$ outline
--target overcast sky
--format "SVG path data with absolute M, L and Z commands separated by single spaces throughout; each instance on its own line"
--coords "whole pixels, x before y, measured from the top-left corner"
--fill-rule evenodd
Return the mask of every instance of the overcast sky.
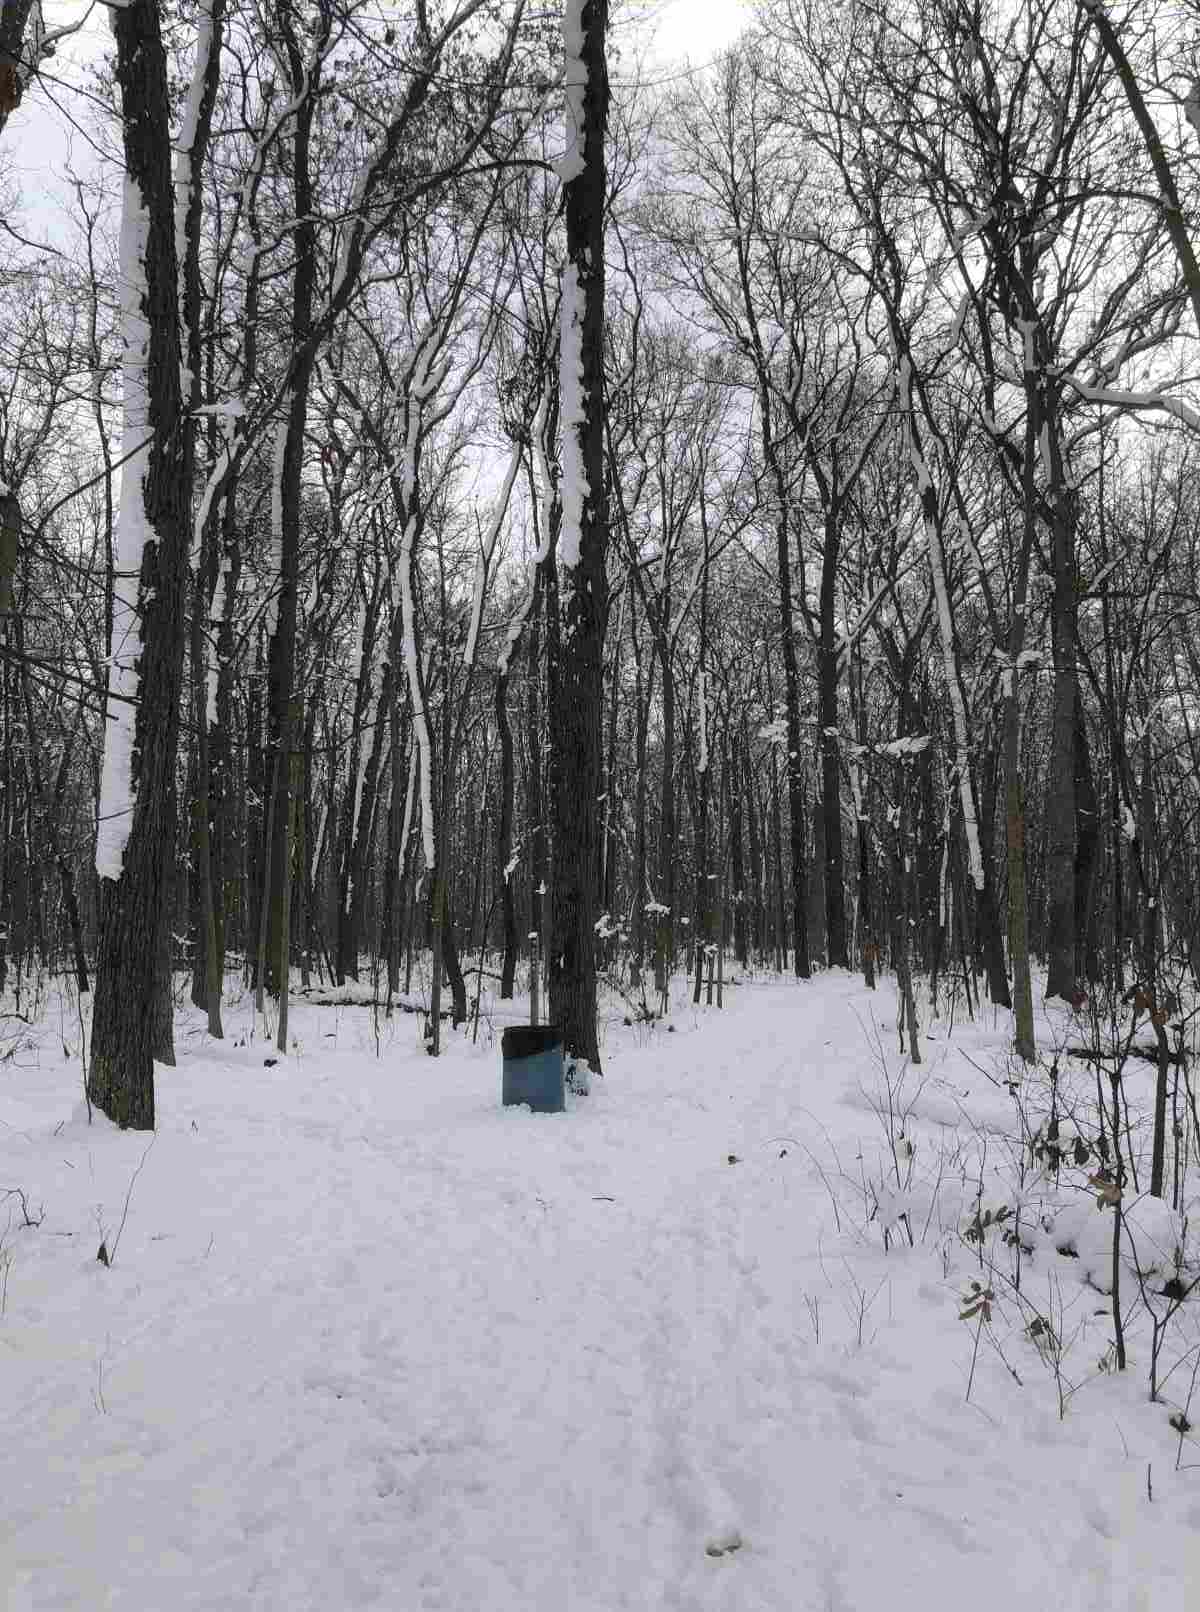
M 664 59 L 677 59 L 688 56 L 694 64 L 709 59 L 714 53 L 730 43 L 744 25 L 746 14 L 739 0 L 663 0 L 655 9 L 659 16 L 655 51 Z
M 58 56 L 46 64 L 45 82 L 33 88 L 5 128 L 0 170 L 18 183 L 23 203 L 21 218 L 34 236 L 62 243 L 76 235 L 64 215 L 72 191 L 66 177 L 68 170 L 85 179 L 96 174 L 97 160 L 88 143 L 89 114 L 86 99 L 78 93 L 81 63 L 95 57 L 111 37 L 103 4 L 88 5 L 86 0 L 42 0 L 46 24 L 51 31 L 87 17 L 80 34 L 60 47 Z M 646 15 L 654 31 L 649 61 L 656 71 L 686 59 L 693 65 L 702 64 L 731 42 L 744 24 L 746 13 L 740 0 L 647 0 Z

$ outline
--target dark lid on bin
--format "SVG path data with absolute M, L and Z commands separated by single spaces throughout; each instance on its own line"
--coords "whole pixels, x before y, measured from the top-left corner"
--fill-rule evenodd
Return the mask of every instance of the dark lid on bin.
M 509 1026 L 502 1032 L 502 1052 L 504 1057 L 517 1059 L 534 1056 L 562 1046 L 562 1032 L 558 1027 L 547 1025 L 532 1026 L 528 1025 Z

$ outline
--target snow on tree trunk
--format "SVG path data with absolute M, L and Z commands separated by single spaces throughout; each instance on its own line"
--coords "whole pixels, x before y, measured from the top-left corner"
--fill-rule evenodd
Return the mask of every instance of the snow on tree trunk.
M 194 158 L 216 32 L 214 25 L 214 0 L 197 0 L 197 33 L 195 62 L 180 129 L 175 141 L 175 220 L 176 254 L 181 283 L 181 307 L 185 302 L 184 271 L 188 246 L 188 219 L 200 177 Z M 188 370 L 189 391 L 193 377 Z
M 144 482 L 149 463 L 151 432 L 147 371 L 150 332 L 146 316 L 145 260 L 149 233 L 149 217 L 139 185 L 129 173 L 124 180 L 119 246 L 120 326 L 122 346 L 122 384 L 121 491 L 114 533 L 113 643 L 98 810 L 96 869 L 101 878 L 120 878 L 134 809 L 135 726 L 142 641 L 139 608 L 139 584 L 145 546 L 152 539 L 147 518 Z
M 567 146 L 558 170 L 564 186 L 566 249 L 560 316 L 560 414 L 562 441 L 562 524 L 558 548 L 564 568 L 562 646 L 553 696 L 550 783 L 554 867 L 549 960 L 550 1007 L 574 1070 L 599 1072 L 595 922 L 599 906 L 600 797 L 603 787 L 601 724 L 603 691 L 602 662 L 608 603 L 606 564 L 608 511 L 604 472 L 604 424 L 605 212 L 607 197 L 605 142 L 609 90 L 605 53 L 608 0 L 565 0 L 563 16 Z
M 121 307 L 125 463 L 115 541 L 118 594 L 111 690 L 138 702 L 116 699 L 105 736 L 97 860 L 101 881 L 97 978 L 87 1088 L 91 1101 L 121 1126 L 154 1127 L 154 1059 L 170 1054 L 169 914 L 176 827 L 175 771 L 184 647 L 184 608 L 190 500 L 190 462 L 183 447 L 177 279 L 166 62 L 154 0 L 133 0 L 110 15 L 116 39 L 126 174 L 121 233 Z
M 563 565 L 573 570 L 580 562 L 586 475 L 583 459 L 582 437 L 587 424 L 584 399 L 582 338 L 584 316 L 583 293 L 576 265 L 568 261 L 563 267 L 560 309 L 560 410 L 562 433 L 562 470 L 560 488 L 562 516 L 558 553 Z

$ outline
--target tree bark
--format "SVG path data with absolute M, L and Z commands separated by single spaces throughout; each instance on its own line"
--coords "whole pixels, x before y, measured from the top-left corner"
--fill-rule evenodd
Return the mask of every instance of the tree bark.
M 516 908 L 513 886 L 512 847 L 515 777 L 512 730 L 507 710 L 509 667 L 508 663 L 495 679 L 494 706 L 501 751 L 500 804 L 497 837 L 497 876 L 500 882 L 503 930 L 503 955 L 500 992 L 501 1001 L 513 998 L 518 947 Z
M 792 926 L 794 942 L 794 970 L 797 977 L 808 978 L 811 973 L 806 912 L 805 806 L 801 752 L 800 689 L 792 616 L 792 588 L 786 512 L 782 507 L 776 517 L 777 573 L 781 644 L 785 678 L 785 716 L 787 743 L 785 770 L 789 812 L 791 866 Z
M 280 6 L 277 13 L 296 103 L 291 159 L 294 218 L 292 233 L 295 256 L 292 278 L 290 333 L 294 356 L 277 429 L 285 434 L 273 470 L 279 485 L 275 488 L 279 574 L 268 665 L 268 744 L 273 755 L 285 758 L 280 770 L 269 829 L 272 850 L 268 862 L 269 881 L 262 892 L 267 905 L 266 990 L 276 998 L 286 988 L 290 948 L 283 912 L 285 865 L 291 822 L 291 769 L 286 760 L 297 741 L 290 722 L 293 703 L 298 612 L 302 477 L 310 384 L 317 355 L 312 328 L 317 272 L 317 236 L 310 159 L 311 137 L 320 82 L 320 34 L 328 35 L 332 22 L 328 5 L 322 0 L 315 26 L 318 33 L 306 61 L 291 6 Z
M 127 179 L 139 190 L 148 222 L 144 248 L 144 316 L 147 324 L 146 393 L 152 442 L 141 488 L 127 472 L 123 496 L 142 499 L 148 533 L 138 585 L 142 637 L 131 773 L 136 798 L 120 876 L 101 880 L 99 950 L 88 1084 L 89 1099 L 120 1126 L 151 1130 L 155 1122 L 153 1061 L 157 1047 L 155 1006 L 162 988 L 161 962 L 169 941 L 170 877 L 174 859 L 176 815 L 175 768 L 184 641 L 183 598 L 187 566 L 187 519 L 190 503 L 181 436 L 180 350 L 166 62 L 154 0 L 136 0 L 113 14 Z
M 837 567 L 840 550 L 839 518 L 835 515 L 825 522 L 825 542 L 820 585 L 820 638 L 818 650 L 818 720 L 821 767 L 821 812 L 823 832 L 826 956 L 829 967 L 849 967 L 846 925 L 838 727 L 839 661 L 835 618 Z
M 604 472 L 604 371 L 606 158 L 605 141 L 609 92 L 605 52 L 608 0 L 584 0 L 577 54 L 584 70 L 576 169 L 565 183 L 566 249 L 562 311 L 563 341 L 576 317 L 580 369 L 572 384 L 580 390 L 578 422 L 562 400 L 563 459 L 576 461 L 583 486 L 564 489 L 564 538 L 568 528 L 567 497 L 578 498 L 578 555 L 571 554 L 560 539 L 566 598 L 552 737 L 551 799 L 554 834 L 552 937 L 549 974 L 551 1016 L 561 1029 L 565 1053 L 600 1073 L 597 1015 L 596 941 L 598 842 L 600 829 L 602 665 L 608 603 L 606 564 L 608 512 Z

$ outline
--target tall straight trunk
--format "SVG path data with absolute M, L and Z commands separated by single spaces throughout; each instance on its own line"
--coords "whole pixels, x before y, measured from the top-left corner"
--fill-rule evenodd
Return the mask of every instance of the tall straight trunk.
M 665 1000 L 674 959 L 677 892 L 676 888 L 677 824 L 675 805 L 676 691 L 670 643 L 665 633 L 660 633 L 656 641 L 662 684 L 662 777 L 660 789 L 660 825 L 658 855 L 660 891 L 659 905 L 666 910 L 656 913 L 655 986 L 660 998 Z
M 744 795 L 747 823 L 750 889 L 749 894 L 749 940 L 755 959 L 760 965 L 763 959 L 765 939 L 764 882 L 764 861 L 761 822 L 756 795 L 751 753 L 745 717 L 743 712 L 740 751 L 742 766 L 741 783 Z
M 444 908 L 441 935 L 441 957 L 445 978 L 450 987 L 451 999 L 451 1023 L 456 1028 L 467 1021 L 467 999 L 466 984 L 462 969 L 455 928 L 453 897 L 449 879 L 446 879 L 443 892 Z
M 783 974 L 787 965 L 787 926 L 781 802 L 777 758 L 773 747 L 771 755 L 771 809 L 774 870 L 773 882 L 775 894 L 774 947 L 777 972 Z
M 694 841 L 695 845 L 695 898 L 693 923 L 695 974 L 693 1002 L 699 1004 L 707 950 L 713 939 L 712 910 L 712 895 L 710 883 L 710 770 L 706 755 L 696 770 Z
M 21 509 L 17 496 L 5 487 L 0 493 L 0 616 L 5 616 L 12 610 L 14 581 L 17 569 L 19 553 L 19 538 L 21 527 Z
M 500 994 L 501 1001 L 513 998 L 518 947 L 516 906 L 513 888 L 513 867 L 512 849 L 515 778 L 513 736 L 507 709 L 509 667 L 507 663 L 495 679 L 494 706 L 501 751 L 500 806 L 497 835 L 497 875 L 500 885 L 503 931 L 503 953 Z
M 268 827 L 274 771 L 273 759 L 269 761 L 264 739 L 266 663 L 264 632 L 261 627 L 255 635 L 253 673 L 245 692 L 244 757 L 241 766 L 242 789 L 237 824 L 231 826 L 231 834 L 240 847 L 239 945 L 244 954 L 246 981 L 258 990 L 262 982 L 259 972 L 260 936 L 264 914 L 264 893 L 267 883 L 266 854 L 269 843 Z
M 203 187 L 202 176 L 219 81 L 225 0 L 205 0 L 199 11 L 196 58 L 177 154 L 175 186 L 182 324 L 186 340 L 186 375 L 190 388 L 183 422 L 184 454 L 189 480 L 194 475 L 195 449 L 204 370 L 200 244 Z M 218 945 L 211 814 L 211 763 L 208 724 L 207 614 L 217 579 L 219 529 L 208 500 L 208 515 L 200 517 L 193 543 L 194 560 L 190 654 L 196 748 L 192 819 L 196 908 L 193 1001 L 207 1012 L 209 1034 L 218 1039 L 223 1035 L 220 1005 L 223 965 Z
M 563 34 L 568 57 L 569 117 L 575 132 L 563 163 L 566 256 L 561 307 L 561 423 L 563 442 L 563 517 L 558 548 L 566 594 L 551 737 L 551 809 L 553 825 L 552 946 L 549 961 L 550 1014 L 561 1030 L 566 1055 L 600 1073 L 597 1015 L 596 939 L 599 802 L 602 786 L 601 724 L 603 646 L 608 613 L 607 552 L 608 498 L 604 475 L 605 212 L 607 200 L 605 144 L 608 104 L 608 81 L 605 48 L 609 0 L 584 0 L 580 14 L 567 7 Z
M 825 522 L 825 541 L 820 588 L 818 668 L 818 719 L 821 768 L 821 816 L 823 832 L 826 956 L 830 967 L 849 967 L 845 902 L 845 882 L 841 806 L 838 716 L 839 659 L 837 643 L 836 612 L 837 563 L 840 551 L 840 529 L 836 515 Z
M 1138 794 L 1138 839 L 1143 901 L 1139 973 L 1158 1047 L 1158 1059 L 1152 1134 L 1152 1157 L 1149 1190 L 1151 1197 L 1164 1198 L 1166 1123 L 1170 1054 L 1159 965 L 1162 886 L 1162 870 L 1159 858 L 1152 743 L 1147 722 L 1143 746 L 1142 774 Z
M 1106 587 L 1102 597 L 1102 629 L 1105 657 L 1105 696 L 1110 722 L 1109 765 L 1110 814 L 1109 822 L 1112 881 L 1109 915 L 1109 988 L 1118 995 L 1124 995 L 1124 936 L 1126 932 L 1123 840 L 1123 809 L 1121 756 L 1122 750 L 1117 723 L 1116 688 L 1109 591 Z
M 619 862 L 617 824 L 617 724 L 621 683 L 621 647 L 618 629 L 611 670 L 608 727 L 604 775 L 604 812 L 601 851 L 602 910 L 612 915 L 616 905 Z
M 875 989 L 879 950 L 874 911 L 869 807 L 866 798 L 862 773 L 856 761 L 852 761 L 850 771 L 854 804 L 858 866 L 858 893 L 857 944 L 862 963 L 865 986 Z M 868 739 L 867 716 L 863 694 L 863 675 L 860 649 L 856 647 L 852 652 L 848 680 L 851 713 L 857 745 L 865 746 Z
M 647 776 L 647 759 L 651 685 L 653 681 L 654 658 L 650 659 L 649 687 L 643 687 L 641 659 L 635 640 L 635 864 L 633 885 L 632 958 L 638 989 L 644 991 L 643 977 L 646 955 L 647 858 L 648 854 L 647 820 L 648 781 Z
M 14 756 L 12 710 L 12 691 L 17 669 L 6 655 L 0 663 L 0 714 L 3 720 L 3 742 L 0 746 L 0 992 L 4 991 L 8 983 L 9 951 L 14 930 L 13 871 L 13 798 Z M 7 647 L 11 647 L 11 627 L 7 622 L 4 626 Z
M 490 814 L 489 786 L 490 755 L 485 755 L 483 780 L 474 841 L 475 849 L 475 871 L 471 903 L 471 911 L 466 938 L 466 953 L 479 952 L 481 969 L 484 954 L 488 949 L 490 923 L 485 920 L 481 928 L 482 904 Z
M 129 354 L 129 365 L 145 362 L 139 378 L 151 440 L 140 479 L 136 459 L 126 466 L 122 497 L 139 502 L 131 516 L 145 532 L 137 590 L 140 652 L 134 671 L 138 695 L 126 783 L 132 798 L 132 814 L 117 873 L 110 841 L 101 886 L 99 948 L 88 1082 L 89 1099 L 119 1125 L 149 1130 L 155 1123 L 153 1059 L 161 1047 L 161 1018 L 153 1011 L 162 994 L 162 960 L 169 942 L 171 874 L 174 859 L 176 814 L 175 769 L 184 640 L 184 589 L 187 565 L 187 522 L 191 493 L 182 446 L 177 280 L 166 63 L 154 0 L 135 0 L 111 15 L 117 42 L 116 78 L 121 92 L 128 207 L 139 205 L 144 223 L 135 233 L 141 260 L 123 265 L 134 272 L 145 334 L 144 360 Z
M 1074 599 L 1061 597 L 1068 587 L 1073 595 L 1072 571 L 1056 540 L 1056 570 L 1061 566 L 1067 580 L 1064 588 L 1056 579 L 1054 608 L 1055 628 L 1055 665 L 1049 765 L 1044 812 L 1047 833 L 1046 876 L 1048 893 L 1047 932 L 1048 968 L 1047 995 L 1069 998 L 1074 994 L 1077 980 L 1075 743 L 1077 680 L 1073 657 L 1073 633 L 1067 621 L 1074 608 Z
M 296 834 L 302 779 L 302 758 L 298 749 L 293 749 L 286 758 L 290 807 L 285 841 L 281 904 L 281 926 L 286 946 L 290 937 L 295 864 Z M 287 956 L 285 952 L 279 1002 L 276 1043 L 278 1051 L 287 1054 L 290 992 L 287 965 Z M 299 735 L 303 727 L 299 699 L 294 699 L 289 722 L 290 731 Z
M 1064 477 L 1059 436 L 1049 380 L 1030 386 L 1027 376 L 1027 401 L 1032 390 L 1040 426 L 1040 451 L 1046 459 L 1051 525 L 1053 688 L 1049 763 L 1044 806 L 1046 845 L 1048 996 L 1073 997 L 1080 977 L 1080 935 L 1078 921 L 1078 791 L 1077 732 L 1080 719 L 1077 656 L 1077 579 L 1074 519 Z
M 743 837 L 744 801 L 739 764 L 739 736 L 736 730 L 728 730 L 726 738 L 723 787 L 729 806 L 730 872 L 732 890 L 734 955 L 740 968 L 747 968 L 749 961 L 746 876 Z
M 549 592 L 547 582 L 553 562 L 549 560 L 537 567 L 534 579 L 527 666 L 525 727 L 529 770 L 527 789 L 527 846 L 530 899 L 530 955 L 531 993 L 536 990 L 546 944 L 545 925 L 549 871 L 549 851 L 544 788 L 543 738 L 539 682 L 541 667 L 541 611 L 548 606 Z
M 872 898 L 873 887 L 869 841 L 870 821 L 860 815 L 857 825 L 857 834 L 859 865 L 859 916 L 860 946 L 863 963 L 864 983 L 870 990 L 876 986 L 876 970 L 879 959 L 879 949 L 876 934 Z
M 1082 700 L 1077 697 L 1075 706 L 1074 767 L 1076 813 L 1075 903 L 1076 957 L 1076 976 L 1094 986 L 1100 979 L 1095 892 L 1097 864 L 1100 850 L 1100 809 L 1096 789 Z
M 388 730 L 387 717 L 396 698 L 395 668 L 390 660 L 384 663 L 377 700 L 374 704 L 375 722 L 363 736 L 367 747 L 365 756 L 355 758 L 361 771 L 361 784 L 354 775 L 347 786 L 352 791 L 347 808 L 347 830 L 346 887 L 340 894 L 339 963 L 354 979 L 358 978 L 358 958 L 364 927 L 368 879 L 380 788 L 380 776 Z
M 921 1056 L 913 977 L 913 959 L 912 938 L 915 927 L 914 899 L 916 887 L 913 823 L 913 792 L 911 786 L 909 763 L 905 760 L 900 765 L 898 821 L 894 859 L 894 876 L 896 884 L 896 917 L 893 927 L 893 959 L 901 1001 L 901 1018 L 907 1038 L 907 1055 L 912 1064 L 921 1064 Z
M 787 747 L 785 766 L 789 813 L 791 865 L 792 927 L 794 943 L 794 969 L 797 977 L 808 978 L 811 974 L 806 913 L 805 807 L 800 715 L 800 687 L 792 615 L 792 589 L 786 512 L 782 508 L 777 517 L 776 536 L 781 643 L 785 678 L 784 688 Z
M 812 828 L 812 843 L 808 869 L 808 890 L 806 915 L 810 963 L 826 961 L 827 914 L 826 909 L 826 888 L 827 874 L 825 844 L 825 813 L 819 790 L 811 816 Z M 819 737 L 817 747 L 820 753 Z
M 399 975 L 399 875 L 400 841 L 402 832 L 404 791 L 399 718 L 399 700 L 393 702 L 389 717 L 390 736 L 388 808 L 384 860 L 383 893 L 379 948 L 386 970 L 386 988 L 389 1016 L 392 1009 L 392 999 L 398 993 Z
M 1022 526 L 1003 686 L 1003 767 L 1007 864 L 1009 962 L 1012 974 L 1015 1052 L 1026 1064 L 1036 1060 L 1030 959 L 1029 896 L 1027 874 L 1025 796 L 1021 762 L 1022 734 L 1019 660 L 1024 649 L 1029 573 L 1034 541 L 1036 514 L 1035 470 L 1039 448 L 1037 413 L 1027 408 L 1022 464 Z
M 236 527 L 233 492 L 228 495 L 222 523 L 221 557 L 224 568 L 222 611 L 216 626 L 216 648 L 214 720 L 208 724 L 210 856 L 210 885 L 212 896 L 217 977 L 223 982 L 230 913 L 235 924 L 246 886 L 231 863 L 231 847 L 241 840 L 234 819 L 243 809 L 245 791 L 236 789 L 232 751 L 234 715 L 234 627 L 241 570 L 241 550 Z
M 430 1056 L 439 1056 L 441 1049 L 441 1004 L 444 974 L 444 932 L 448 922 L 447 899 L 450 800 L 448 795 L 451 706 L 448 671 L 445 662 L 445 647 L 443 643 L 443 668 L 441 721 L 440 766 L 437 770 L 437 787 L 429 792 L 434 814 L 434 864 L 430 870 L 429 925 L 431 958 L 430 1013 L 427 1049 Z
M 723 734 L 718 796 L 716 906 L 714 926 L 716 941 L 715 969 L 717 1006 L 723 1008 L 724 963 L 726 944 L 728 848 L 727 837 L 729 767 L 728 746 L 728 726 Z M 712 1003 L 713 970 L 710 965 L 708 1005 Z
M 194 720 L 196 752 L 195 791 L 192 809 L 193 841 L 197 898 L 196 954 L 193 969 L 192 1002 L 206 1012 L 208 1035 L 222 1039 L 221 996 L 223 963 L 218 942 L 211 811 L 212 793 L 211 753 L 207 715 L 207 677 L 200 597 L 204 585 L 199 577 L 194 588 L 194 618 L 191 645 Z
M 291 155 L 294 259 L 289 331 L 293 348 L 290 378 L 284 392 L 282 419 L 277 424 L 272 517 L 279 570 L 268 666 L 268 733 L 271 752 L 285 760 L 276 772 L 278 782 L 271 824 L 270 881 L 264 891 L 267 906 L 266 989 L 275 997 L 287 986 L 290 937 L 284 924 L 283 901 L 287 850 L 290 840 L 292 771 L 288 759 L 299 738 L 291 726 L 295 675 L 300 557 L 301 494 L 309 394 L 318 349 L 312 337 L 317 268 L 317 239 L 310 159 L 312 129 L 320 86 L 319 37 L 306 61 L 290 8 L 280 8 L 278 14 L 296 105 Z M 316 27 L 327 34 L 331 25 L 329 12 L 322 10 Z
M 411 822 L 415 799 L 417 755 L 412 735 L 401 735 L 399 700 L 393 702 L 390 718 L 392 733 L 391 756 L 391 789 L 384 897 L 384 948 L 387 961 L 387 988 L 389 1003 L 399 992 L 399 974 L 408 883 L 409 848 L 412 839 Z
M 977 926 L 990 999 L 997 1005 L 1012 1009 L 1012 1002 L 1004 956 L 1002 923 L 997 897 L 997 880 L 994 845 L 994 830 L 998 772 L 1000 761 L 997 744 L 992 743 L 985 761 L 978 835 L 978 843 L 983 875 L 982 887 L 977 890 Z
M 83 932 L 76 885 L 74 864 L 63 841 L 61 829 L 64 803 L 75 734 L 74 729 L 64 746 L 55 783 L 52 831 L 63 899 L 72 944 L 73 964 L 78 989 L 81 995 L 89 993 L 89 981 Z M 0 896 L 0 912 L 3 908 L 3 900 Z
M 43 833 L 58 870 L 64 910 L 68 925 L 77 987 L 81 995 L 89 994 L 89 982 L 73 865 L 62 837 L 61 824 L 74 742 L 82 716 L 82 710 L 64 744 L 51 795 L 52 804 L 43 821 Z M 34 711 L 29 664 L 24 657 L 25 647 L 23 624 L 19 617 L 14 617 L 8 628 L 19 658 L 18 669 L 25 713 L 26 735 L 34 735 L 37 731 Z M 39 748 L 36 742 L 28 745 L 28 759 L 32 788 L 27 795 L 30 812 L 34 803 L 45 798 Z

